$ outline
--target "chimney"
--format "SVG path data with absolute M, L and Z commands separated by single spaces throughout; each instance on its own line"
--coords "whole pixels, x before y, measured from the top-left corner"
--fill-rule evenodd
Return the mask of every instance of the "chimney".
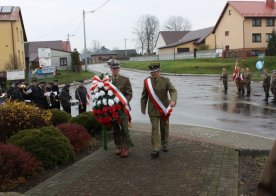
M 274 9 L 274 0 L 266 0 L 266 6 L 272 9 Z

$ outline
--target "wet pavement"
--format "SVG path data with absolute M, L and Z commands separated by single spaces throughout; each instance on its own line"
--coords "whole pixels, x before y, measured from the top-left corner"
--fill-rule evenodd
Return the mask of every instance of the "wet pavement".
M 145 72 L 135 72 L 121 69 L 122 74 L 130 77 L 134 92 L 134 96 L 131 103 L 133 121 L 130 134 L 135 146 L 130 149 L 129 158 L 123 159 L 114 154 L 115 148 L 113 142 L 108 143 L 108 150 L 99 149 L 91 154 L 50 178 L 42 182 L 28 191 L 23 195 L 61 195 L 180 195 L 197 195 L 201 196 L 212 195 L 238 195 L 238 176 L 239 152 L 243 151 L 270 150 L 274 140 L 252 135 L 253 134 L 274 138 L 275 122 L 275 106 L 261 102 L 262 96 L 261 83 L 253 83 L 252 88 L 254 89 L 252 98 L 237 99 L 234 83 L 230 82 L 229 95 L 224 95 L 218 81 L 218 77 L 190 76 L 169 76 L 179 92 L 177 106 L 170 120 L 169 152 L 161 152 L 157 159 L 152 159 L 150 155 L 151 150 L 150 137 L 150 124 L 147 115 L 140 114 L 140 97 L 142 90 L 143 79 L 149 75 Z M 88 66 L 91 71 L 108 72 L 108 68 L 101 65 Z M 77 115 L 77 106 L 73 106 L 73 116 Z M 71 91 L 72 95 L 76 87 L 72 87 Z M 87 83 L 88 88 L 92 85 Z M 221 129 L 228 129 L 227 132 Z
M 170 119 L 170 124 L 190 125 L 214 128 L 227 130 L 256 135 L 271 138 L 276 138 L 276 125 L 275 121 L 276 117 L 276 105 L 262 101 L 264 93 L 263 91 L 261 82 L 251 82 L 252 94 L 250 98 L 238 98 L 235 85 L 229 78 L 229 88 L 227 96 L 223 92 L 223 85 L 219 80 L 219 76 L 215 75 L 200 76 L 192 75 L 167 75 L 171 80 L 178 91 L 178 97 L 177 104 Z M 143 123 L 149 123 L 148 115 L 142 115 L 140 111 L 140 98 L 143 86 L 143 81 L 149 74 L 148 72 L 127 70 L 128 69 L 121 69 L 121 74 L 130 78 L 133 90 L 133 98 L 131 102 L 132 111 L 131 114 L 134 122 Z M 102 64 L 97 64 L 95 65 L 89 65 L 88 67 L 90 71 L 102 73 L 111 73 L 108 67 Z M 72 114 L 74 117 L 78 113 L 76 105 L 72 109 Z M 90 88 L 91 84 L 87 84 L 87 88 Z

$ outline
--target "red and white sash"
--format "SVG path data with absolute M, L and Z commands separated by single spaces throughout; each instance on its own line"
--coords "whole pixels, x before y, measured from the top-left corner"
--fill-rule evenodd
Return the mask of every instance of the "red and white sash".
M 169 105 L 166 109 L 165 107 L 161 101 L 155 93 L 152 85 L 151 80 L 150 78 L 149 78 L 145 80 L 145 86 L 148 92 L 150 98 L 153 104 L 159 112 L 164 119 L 164 120 L 168 120 L 169 117 L 172 112 L 172 107 Z

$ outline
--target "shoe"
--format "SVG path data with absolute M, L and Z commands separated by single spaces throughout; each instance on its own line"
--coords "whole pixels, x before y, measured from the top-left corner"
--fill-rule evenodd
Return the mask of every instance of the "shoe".
M 117 150 L 116 148 L 115 155 L 120 155 L 122 151 L 122 149 L 118 148 Z
M 128 157 L 129 153 L 127 148 L 123 148 L 120 155 L 123 159 L 124 158 Z
M 151 156 L 155 158 L 159 156 L 159 151 L 155 151 L 155 150 L 151 152 Z
M 162 145 L 162 151 L 164 152 L 168 152 L 168 146 L 164 145 L 163 147 Z

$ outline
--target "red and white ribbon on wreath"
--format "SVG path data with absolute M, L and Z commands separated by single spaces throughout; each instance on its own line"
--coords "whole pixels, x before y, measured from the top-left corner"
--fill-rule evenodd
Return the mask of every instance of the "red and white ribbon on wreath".
M 164 120 L 168 120 L 169 117 L 172 112 L 172 107 L 169 105 L 166 109 L 165 107 L 161 101 L 155 93 L 152 85 L 151 80 L 150 78 L 149 78 L 145 80 L 145 86 L 148 92 L 150 98 L 153 104 L 159 112 L 164 119 Z
M 125 108 L 125 112 L 129 117 L 129 121 L 131 121 L 130 110 L 130 106 L 129 108 L 128 102 L 124 95 L 120 92 L 118 88 L 111 83 L 108 75 L 104 76 L 103 80 L 101 80 L 98 76 L 94 76 L 92 79 L 92 88 L 91 86 L 90 91 L 94 90 L 98 85 L 99 83 L 103 83 L 104 86 L 109 88 L 113 93 L 119 100 L 123 105 Z

